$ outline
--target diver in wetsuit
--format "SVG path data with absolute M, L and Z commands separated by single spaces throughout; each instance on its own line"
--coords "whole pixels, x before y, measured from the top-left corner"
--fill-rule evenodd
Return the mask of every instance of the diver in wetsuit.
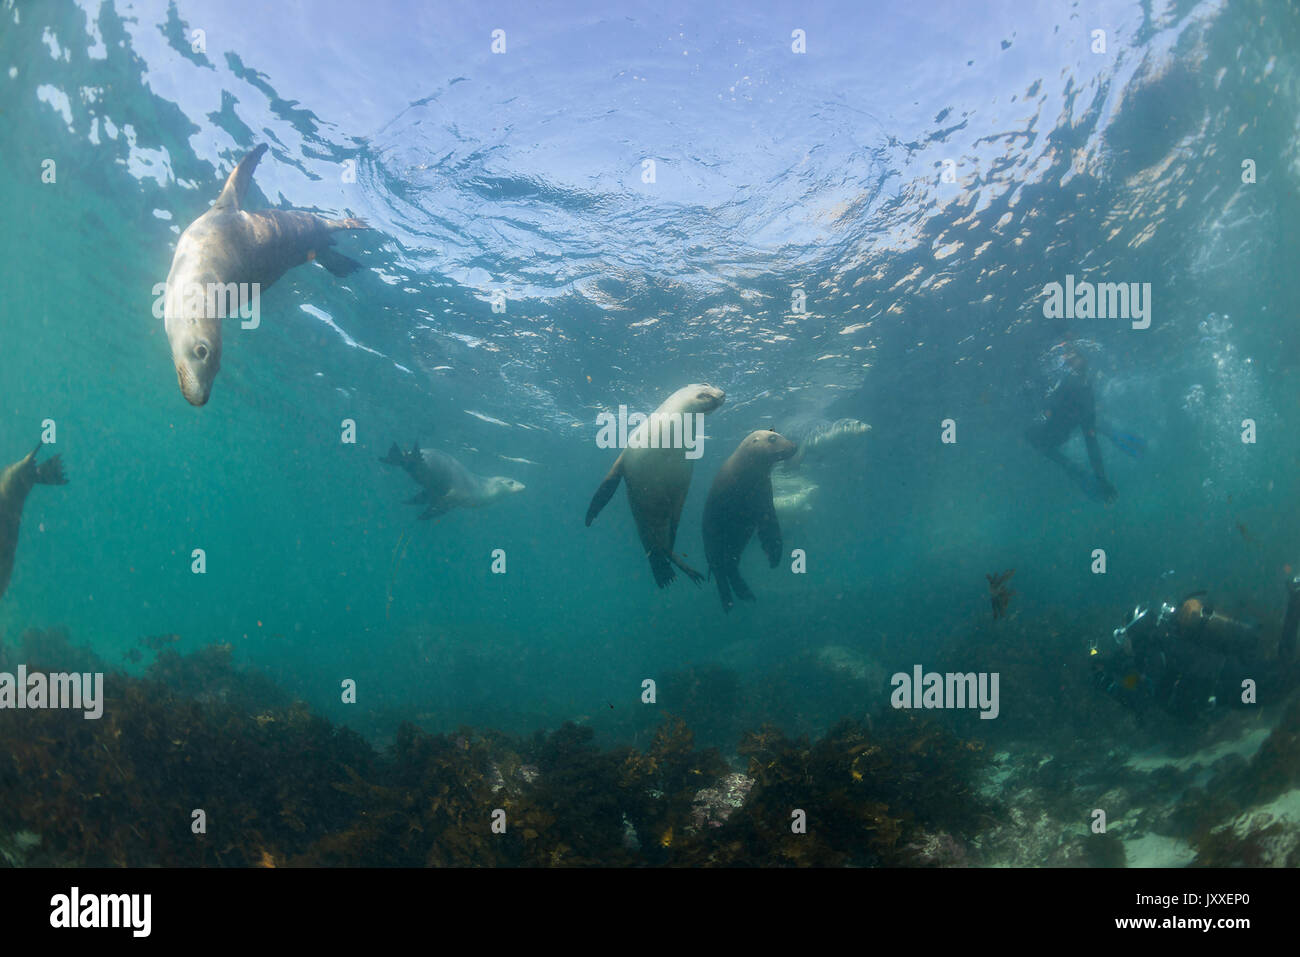
M 1300 575 L 1288 582 L 1288 606 L 1276 654 L 1261 651 L 1261 629 L 1256 625 L 1238 620 L 1214 610 L 1200 594 L 1189 597 L 1176 606 L 1166 602 L 1157 607 L 1137 605 L 1125 626 L 1115 629 L 1109 641 L 1098 641 L 1089 648 L 1096 686 L 1140 712 L 1154 705 L 1179 718 L 1189 718 L 1225 706 L 1242 706 L 1243 680 L 1253 681 L 1261 697 L 1276 698 L 1300 682 L 1300 644 L 1296 643 L 1300 624 Z
M 1106 477 L 1097 436 L 1095 400 L 1092 385 L 1088 378 L 1085 357 L 1075 349 L 1065 355 L 1067 370 L 1064 376 L 1046 395 L 1047 406 L 1025 435 L 1028 441 L 1042 454 L 1065 469 L 1077 480 L 1087 479 L 1081 469 L 1062 454 L 1060 448 L 1077 427 L 1082 431 L 1097 488 L 1106 503 L 1114 501 L 1119 493 Z

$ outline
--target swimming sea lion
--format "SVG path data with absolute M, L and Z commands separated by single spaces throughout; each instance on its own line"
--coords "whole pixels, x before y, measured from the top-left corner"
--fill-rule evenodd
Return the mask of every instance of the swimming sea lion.
M 789 473 L 782 469 L 774 469 L 771 475 L 774 506 L 779 517 L 790 517 L 803 513 L 813 512 L 813 504 L 820 487 L 817 483 L 808 478 L 804 471 Z M 784 463 L 788 466 L 789 460 Z
M 333 274 L 343 277 L 358 267 L 357 263 L 330 249 L 334 230 L 367 228 L 361 219 L 330 220 L 307 212 L 276 210 L 249 212 L 241 208 L 256 166 L 268 147 L 263 143 L 246 155 L 231 173 L 216 202 L 181 234 L 167 281 L 164 303 L 164 322 L 181 391 L 190 403 L 199 407 L 207 403 L 222 354 L 222 316 L 234 313 L 233 305 L 256 290 L 257 297 L 289 269 L 315 258 Z
M 13 568 L 22 512 L 27 496 L 35 484 L 60 485 L 66 484 L 61 462 L 61 456 L 57 455 L 39 465 L 35 464 L 35 458 L 41 447 L 38 443 L 36 448 L 24 458 L 0 472 L 0 598 L 5 592 L 10 580 Z
M 403 453 L 395 442 L 386 456 L 379 460 L 383 463 L 402 467 L 424 489 L 405 504 L 423 504 L 428 506 L 419 519 L 431 519 L 453 509 L 478 507 L 487 504 L 504 495 L 524 491 L 524 484 L 513 479 L 497 476 L 485 478 L 470 472 L 457 460 L 442 452 L 429 449 L 421 450 L 416 443 L 409 453 Z
M 794 471 L 805 461 L 815 461 L 826 458 L 839 446 L 848 446 L 850 441 L 871 431 L 870 425 L 853 418 L 842 418 L 832 421 L 816 418 L 812 419 L 798 419 L 782 425 L 781 434 L 796 443 L 798 452 L 782 465 L 782 471 Z
M 755 596 L 738 574 L 738 564 L 742 553 L 755 529 L 771 567 L 780 563 L 782 548 L 781 533 L 773 501 L 771 470 L 774 465 L 796 455 L 796 445 L 772 430 L 758 430 L 747 436 L 723 465 L 712 485 L 705 506 L 703 522 L 705 552 L 711 574 L 716 578 L 720 597 L 725 611 L 733 606 L 732 589 L 742 600 L 753 601 Z
M 627 445 L 594 495 L 586 514 L 585 523 L 588 528 L 616 491 L 621 479 L 626 479 L 630 506 L 657 585 L 663 588 L 676 578 L 672 566 L 676 565 L 698 585 L 704 576 L 688 566 L 673 551 L 678 526 L 693 470 L 693 459 L 687 457 L 687 448 L 649 447 L 652 423 L 660 423 L 660 437 L 667 431 L 661 426 L 673 415 L 708 414 L 723 404 L 726 395 L 721 389 L 701 384 L 692 384 L 674 393 L 627 438 Z M 671 443 L 656 441 L 655 445 L 667 446 Z

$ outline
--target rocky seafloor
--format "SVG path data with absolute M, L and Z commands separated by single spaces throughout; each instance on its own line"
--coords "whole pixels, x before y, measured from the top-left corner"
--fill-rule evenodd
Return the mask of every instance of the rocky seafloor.
M 185 655 L 165 646 L 140 677 L 115 672 L 56 632 L 27 632 L 17 647 L 0 646 L 0 672 L 23 660 L 30 669 L 108 671 L 103 718 L 88 722 L 76 711 L 10 711 L 0 721 L 0 862 L 13 866 L 1226 866 L 1300 865 L 1300 698 L 1271 711 L 1230 718 L 1177 750 L 1080 741 L 1064 748 L 1039 736 L 991 741 L 971 740 L 927 714 L 887 711 L 838 722 L 820 735 L 790 735 L 769 724 L 742 732 L 733 754 L 698 746 L 687 720 L 666 714 L 643 746 L 598 746 L 592 728 L 571 724 L 525 737 L 469 728 L 439 735 L 405 723 L 384 748 L 313 713 L 257 674 L 234 666 L 229 646 L 213 646 Z M 867 670 L 854 667 L 850 679 L 865 680 Z

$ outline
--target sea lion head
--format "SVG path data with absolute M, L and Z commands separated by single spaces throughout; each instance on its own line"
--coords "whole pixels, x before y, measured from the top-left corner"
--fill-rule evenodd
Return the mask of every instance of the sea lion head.
M 798 448 L 794 443 L 771 429 L 753 431 L 741 444 L 741 450 L 746 456 L 765 463 L 769 466 L 792 457 Z
M 718 388 L 705 384 L 692 384 L 678 391 L 669 401 L 674 407 L 672 411 L 678 411 L 684 413 L 709 413 L 720 407 L 725 402 L 725 392 Z
M 495 476 L 488 480 L 491 493 L 493 497 L 521 492 L 525 490 L 526 486 L 521 482 L 507 477 Z
M 179 386 L 186 400 L 195 406 L 204 406 L 209 399 L 213 382 L 220 368 L 221 352 L 220 328 L 216 328 L 216 335 L 209 334 L 207 323 L 181 319 L 170 338 L 170 342 Z

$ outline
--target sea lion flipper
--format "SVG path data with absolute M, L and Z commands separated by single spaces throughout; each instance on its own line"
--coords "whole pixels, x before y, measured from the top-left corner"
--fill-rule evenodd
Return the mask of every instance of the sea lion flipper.
M 421 520 L 429 520 L 437 517 L 445 513 L 448 509 L 440 503 L 429 504 L 429 506 L 418 518 Z
M 315 261 L 319 263 L 333 275 L 341 278 L 349 275 L 361 267 L 360 263 L 332 249 L 326 248 L 315 251 Z
M 432 500 L 431 492 L 427 489 L 423 489 L 404 504 L 411 505 L 429 504 Z
M 589 527 L 600 512 L 612 497 L 620 484 L 623 475 L 622 471 L 623 455 L 620 455 L 611 469 L 594 494 L 585 517 L 585 525 Z
M 675 553 L 669 552 L 672 563 L 684 572 L 698 588 L 704 580 L 704 576 L 696 570 L 689 566 Z
M 35 482 L 39 484 L 54 485 L 66 485 L 67 481 L 63 468 L 60 455 L 56 455 L 36 467 Z
M 757 534 L 763 550 L 768 559 L 770 567 L 775 568 L 780 563 L 782 555 L 782 538 L 773 500 L 770 491 L 766 497 L 764 513 L 759 517 L 757 528 Z
M 239 210 L 252 179 L 253 173 L 258 163 L 269 147 L 264 142 L 244 156 L 232 172 L 213 206 L 214 209 L 226 209 Z

